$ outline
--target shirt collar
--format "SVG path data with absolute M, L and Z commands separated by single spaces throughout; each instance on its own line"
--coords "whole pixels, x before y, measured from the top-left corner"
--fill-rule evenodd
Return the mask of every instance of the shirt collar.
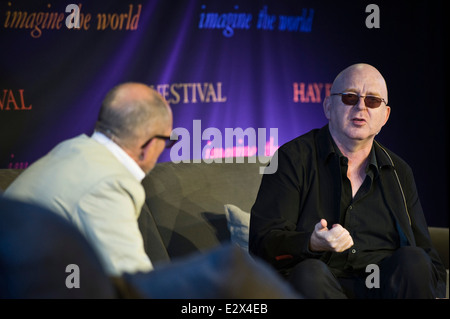
M 336 154 L 336 152 L 334 146 L 334 142 L 329 131 L 329 129 L 328 124 L 323 127 L 320 130 L 318 134 L 318 152 L 319 156 L 324 162 L 328 162 L 331 156 L 335 154 Z
M 320 140 L 319 146 L 320 148 L 319 154 L 320 153 L 324 161 L 327 162 L 332 155 L 336 155 L 340 159 L 345 157 L 337 146 L 332 137 L 329 131 L 328 125 L 322 128 L 319 138 Z M 374 143 L 369 154 L 369 160 L 368 164 L 367 169 L 372 168 L 376 177 L 378 174 L 378 166 L 377 157 L 375 149 L 375 143 Z
M 105 135 L 100 132 L 95 131 L 91 137 L 98 142 L 106 147 L 118 160 L 118 161 L 122 163 L 134 177 L 140 182 L 142 181 L 146 174 L 139 166 L 122 148 L 109 138 Z

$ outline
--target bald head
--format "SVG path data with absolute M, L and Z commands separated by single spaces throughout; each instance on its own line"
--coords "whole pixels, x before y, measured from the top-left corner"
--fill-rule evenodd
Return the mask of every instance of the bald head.
M 387 104 L 387 89 L 385 80 L 378 70 L 372 66 L 367 64 L 355 64 L 348 67 L 338 74 L 331 88 L 331 94 L 324 99 L 324 111 L 325 115 L 329 121 L 329 130 L 334 140 L 342 152 L 346 151 L 348 153 L 360 151 L 370 151 L 374 138 L 380 131 L 387 122 L 390 114 L 390 108 Z M 366 96 L 372 96 L 382 98 L 385 102 L 376 107 L 369 107 L 366 103 Z M 342 93 L 352 93 L 358 97 L 356 104 L 343 98 Z
M 170 107 L 161 95 L 156 91 L 145 84 L 132 82 L 121 84 L 115 87 L 107 93 L 101 107 L 96 128 L 96 129 L 117 140 L 122 146 L 131 146 L 136 145 L 147 139 L 152 135 L 158 134 L 167 127 L 172 125 L 172 113 Z
M 335 79 L 331 88 L 331 93 L 339 93 L 356 91 L 360 86 L 362 82 L 365 85 L 367 90 L 367 95 L 373 95 L 383 97 L 387 103 L 388 99 L 387 85 L 384 78 L 377 69 L 369 64 L 360 63 L 352 65 L 341 71 Z

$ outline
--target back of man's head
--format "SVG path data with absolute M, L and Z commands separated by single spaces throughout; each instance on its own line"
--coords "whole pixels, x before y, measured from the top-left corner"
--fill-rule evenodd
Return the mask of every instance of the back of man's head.
M 156 91 L 145 84 L 132 82 L 127 82 L 116 86 L 107 93 L 103 101 L 99 114 L 95 129 L 114 139 L 119 145 L 128 147 L 140 143 L 156 132 L 159 131 L 169 124 L 171 120 L 171 110 L 164 98 Z

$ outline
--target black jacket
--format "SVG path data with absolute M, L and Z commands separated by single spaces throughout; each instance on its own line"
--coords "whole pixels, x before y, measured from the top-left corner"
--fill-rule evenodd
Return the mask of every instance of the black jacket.
M 310 238 L 315 225 L 323 218 L 331 225 L 339 222 L 340 210 L 341 188 L 339 160 L 337 156 L 332 156 L 329 151 L 331 142 L 327 124 L 324 128 L 313 130 L 285 144 L 278 149 L 274 156 L 277 161 L 277 171 L 273 174 L 267 174 L 263 176 L 257 198 L 251 212 L 249 242 L 249 249 L 251 253 L 264 259 L 282 272 L 307 258 L 319 258 L 327 262 L 331 253 L 315 253 L 308 249 Z M 441 297 L 445 297 L 446 271 L 438 255 L 437 251 L 433 248 L 410 165 L 375 141 L 374 147 L 378 165 L 381 187 L 386 204 L 394 215 L 401 246 L 408 245 L 422 247 L 430 257 L 436 269 L 436 273 L 439 278 L 438 290 Z

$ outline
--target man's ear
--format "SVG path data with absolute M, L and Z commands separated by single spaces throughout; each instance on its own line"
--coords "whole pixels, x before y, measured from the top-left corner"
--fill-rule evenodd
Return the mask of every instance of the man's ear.
M 390 107 L 386 105 L 386 109 L 385 113 L 386 112 L 385 116 L 385 120 L 383 126 L 387 123 L 388 120 L 390 115 L 391 109 Z
M 150 150 L 155 142 L 155 138 L 151 139 L 149 143 L 142 148 L 141 148 L 139 153 L 139 157 L 138 157 L 140 161 L 142 161 L 146 159 L 149 155 Z
M 324 113 L 325 115 L 328 120 L 330 119 L 331 107 L 331 100 L 330 102 L 331 97 L 330 96 L 326 96 L 323 102 L 323 107 Z

